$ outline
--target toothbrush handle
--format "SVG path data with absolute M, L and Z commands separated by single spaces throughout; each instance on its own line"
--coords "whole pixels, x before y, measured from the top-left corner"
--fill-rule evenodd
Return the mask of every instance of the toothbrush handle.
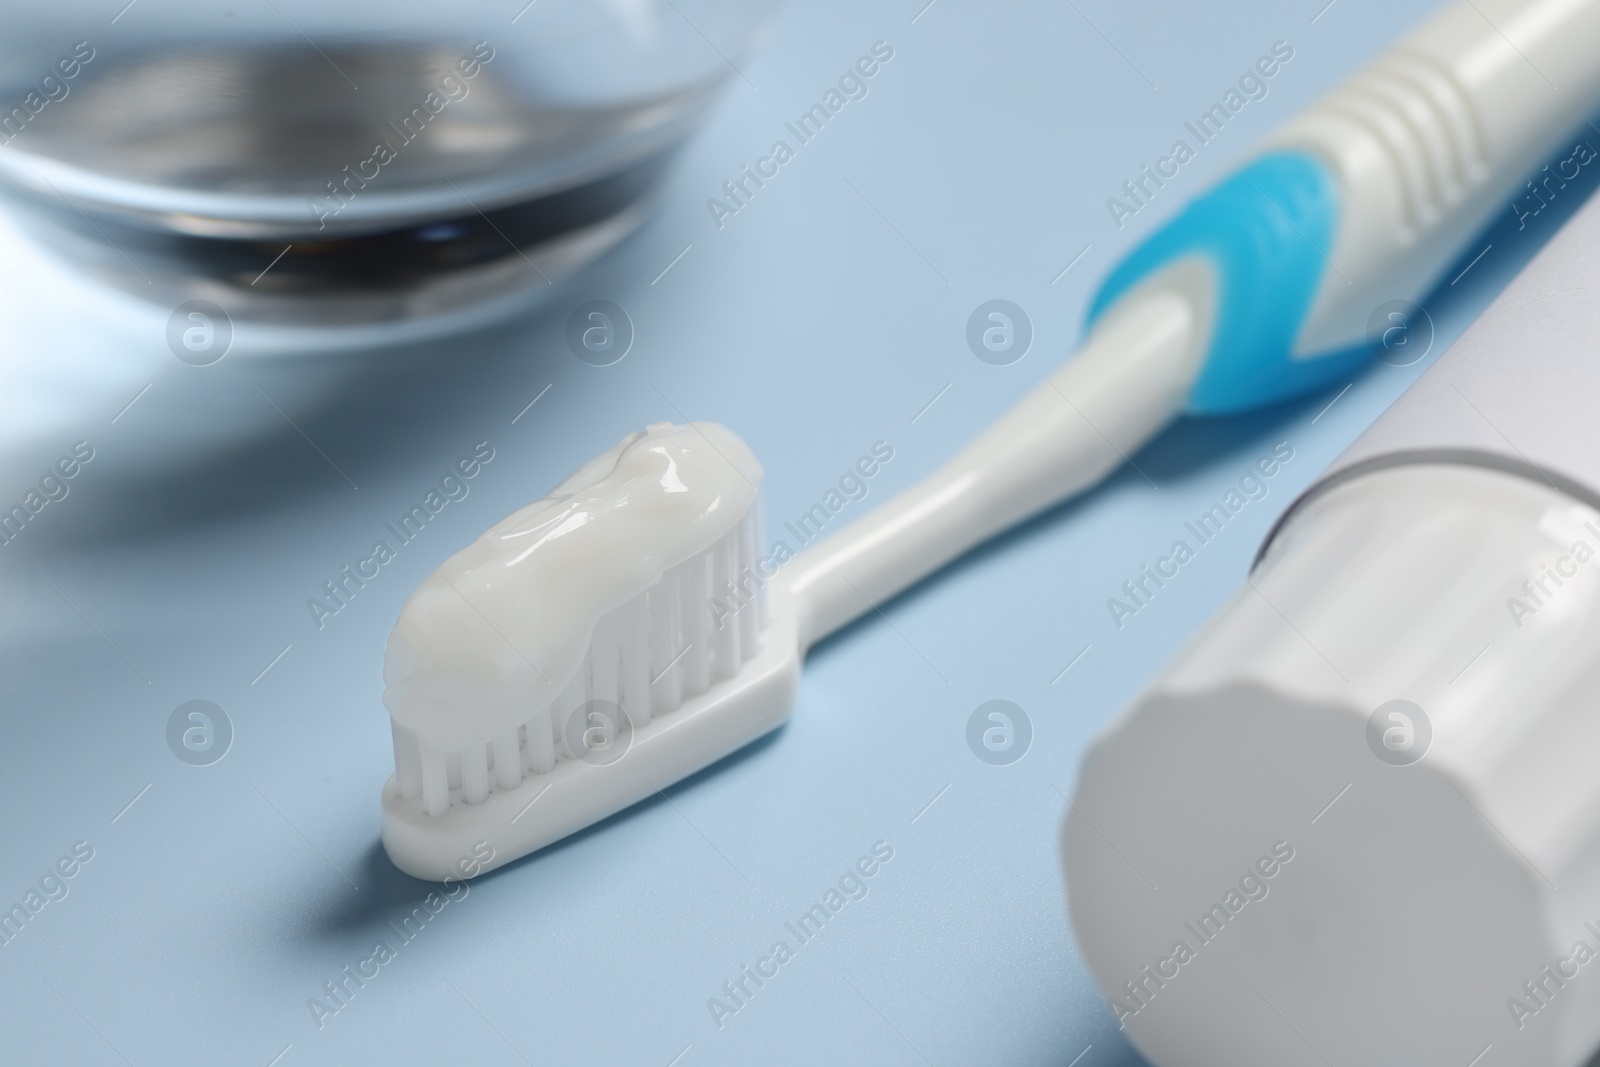
M 1100 480 L 1180 411 L 1215 414 L 1247 410 L 1315 390 L 1352 373 L 1371 356 L 1370 324 L 1391 302 L 1419 300 L 1516 189 L 1533 162 L 1551 153 L 1600 102 L 1600 0 L 1462 0 L 1443 11 L 1271 136 L 1252 160 L 1146 240 L 1112 272 L 1091 304 L 1087 346 L 938 472 L 796 560 L 788 584 L 799 608 L 802 648 L 852 620 L 990 536 Z M 1577 146 L 1575 167 L 1595 159 L 1593 146 Z
M 1503 212 L 1519 213 L 1514 201 L 1531 190 L 1527 178 L 1553 154 L 1567 155 L 1598 132 L 1584 123 L 1600 109 L 1600 0 L 1464 0 L 1450 5 L 1270 136 L 1262 151 L 1300 150 L 1314 155 L 1329 169 L 1339 190 L 1339 225 L 1323 290 L 1299 339 L 1302 352 L 1315 352 L 1367 341 L 1368 318 L 1377 305 L 1396 298 L 1420 300 L 1470 247 L 1490 219 Z
M 1600 129 L 1583 125 L 1600 104 L 1600 0 L 1458 0 L 1270 135 L 1240 170 L 1148 238 L 1112 272 L 1091 305 L 1091 323 L 1149 275 L 1184 257 L 1202 257 L 1218 272 L 1217 330 L 1186 410 L 1207 415 L 1243 411 L 1344 381 L 1369 358 L 1375 337 L 1403 321 L 1453 264 L 1482 247 L 1480 233 L 1493 216 L 1508 209 L 1523 222 L 1596 158 Z M 1231 116 L 1220 103 L 1186 127 L 1204 144 Z M 1155 183 L 1176 178 L 1178 164 L 1167 156 L 1145 180 L 1144 195 L 1157 196 Z M 1140 199 L 1109 203 L 1119 221 L 1145 209 Z M 1543 174 L 1533 173 L 1552 154 L 1565 158 Z M 1294 50 L 1280 40 L 1273 55 L 1287 62 Z
M 994 534 L 1090 486 L 1120 464 L 1179 411 L 1206 328 L 1203 299 L 1197 299 L 1180 283 L 1145 287 L 1126 309 L 1097 328 L 1080 353 L 1051 375 L 941 469 L 827 540 L 798 556 L 788 568 L 788 588 L 796 604 L 802 651 Z

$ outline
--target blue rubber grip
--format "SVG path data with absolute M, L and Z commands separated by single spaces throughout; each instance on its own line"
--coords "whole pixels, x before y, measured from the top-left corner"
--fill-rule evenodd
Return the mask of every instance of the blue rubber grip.
M 1210 348 L 1186 404 L 1193 414 L 1225 414 L 1244 411 L 1318 389 L 1346 375 L 1369 356 L 1368 345 L 1302 360 L 1291 358 L 1292 347 L 1326 273 L 1338 217 L 1337 182 L 1315 158 L 1302 152 L 1279 152 L 1260 157 L 1187 206 L 1182 213 L 1138 247 L 1111 272 L 1091 304 L 1088 319 L 1090 325 L 1122 295 L 1156 271 L 1183 257 L 1204 256 L 1215 269 L 1218 302 Z

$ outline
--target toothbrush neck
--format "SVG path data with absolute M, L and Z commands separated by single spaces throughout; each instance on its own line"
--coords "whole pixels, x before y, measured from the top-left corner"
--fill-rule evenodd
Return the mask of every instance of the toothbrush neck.
M 801 651 L 860 616 L 880 609 L 890 598 L 988 538 L 1090 486 L 1121 465 L 1180 410 L 1208 339 L 1208 319 L 1190 295 L 1158 286 L 1132 293 L 1100 321 L 1079 354 L 1050 376 L 942 468 L 829 539 L 799 555 L 789 566 L 788 590 L 797 608 Z

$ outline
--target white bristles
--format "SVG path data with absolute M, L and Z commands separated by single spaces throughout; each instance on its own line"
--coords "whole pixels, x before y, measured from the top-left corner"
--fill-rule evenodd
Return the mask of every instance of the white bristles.
M 619 674 L 618 621 L 615 612 L 606 615 L 597 623 L 591 645 L 590 658 L 590 699 L 615 704 L 619 702 Z
M 525 727 L 526 739 L 526 766 L 532 774 L 543 774 L 553 770 L 556 762 L 554 736 L 550 704 L 544 704 L 536 710 Z
M 740 564 L 735 579 L 735 586 L 739 596 L 751 598 L 737 613 L 740 627 L 741 659 L 748 659 L 755 655 L 759 648 L 759 607 L 754 599 L 756 590 L 753 585 L 756 572 L 756 548 L 754 523 L 748 519 L 737 526 L 730 536 L 736 537 Z
M 408 799 L 415 799 L 422 793 L 422 770 L 419 741 L 415 734 L 402 728 L 396 723 L 391 723 L 395 752 L 397 784 L 402 796 Z
M 555 697 L 531 709 L 523 725 L 483 743 L 447 753 L 430 750 L 414 733 L 395 726 L 393 736 L 398 794 L 430 817 L 446 815 L 454 801 L 474 806 L 486 803 L 494 793 L 514 790 L 526 779 L 548 774 L 564 761 L 580 757 L 585 723 L 577 723 L 570 740 L 565 735 L 573 715 L 589 701 L 619 705 L 627 728 L 638 729 L 738 675 L 745 661 L 757 654 L 766 617 L 764 578 L 755 565 L 763 544 L 758 495 L 756 507 L 707 549 L 666 570 L 657 581 L 596 621 L 585 659 Z
M 500 790 L 514 789 L 521 781 L 521 762 L 518 732 L 514 730 L 494 738 L 491 744 L 495 787 Z
M 488 751 L 486 745 L 472 745 L 460 753 L 462 772 L 462 796 L 466 803 L 473 804 L 481 804 L 487 800 L 489 790 L 488 767 Z
M 680 665 L 682 673 L 684 696 L 691 697 L 704 693 L 710 684 L 711 650 L 707 638 L 710 591 L 710 559 L 703 553 L 685 562 L 680 568 L 681 634 L 685 650 Z
M 553 705 L 552 712 L 553 723 L 556 740 L 566 742 L 565 757 L 574 757 L 579 755 L 571 750 L 576 739 L 566 736 L 566 731 L 573 714 L 584 704 L 587 698 L 587 669 L 580 668 L 574 675 Z M 562 751 L 558 743 L 558 751 Z
M 421 768 L 422 786 L 421 795 L 424 812 L 431 816 L 441 816 L 448 810 L 450 799 L 445 755 L 422 745 L 419 757 Z
M 741 630 L 737 618 L 720 615 L 713 637 L 715 677 L 720 680 L 730 679 L 736 675 L 743 658 L 740 649 Z M 738 556 L 737 543 L 731 533 L 719 540 L 713 549 L 713 588 L 715 596 L 725 599 L 737 578 Z
M 759 581 L 756 596 L 757 624 L 759 629 L 764 629 L 769 621 L 769 612 L 768 597 L 765 576 L 758 565 L 765 551 L 764 490 L 758 488 L 756 500 L 750 519 L 754 537 L 754 555 L 752 565 L 753 572 Z
M 649 625 L 646 596 L 639 594 L 615 612 L 618 619 L 620 638 L 620 706 L 634 727 L 645 725 L 651 718 L 649 646 Z
M 672 712 L 681 704 L 682 692 L 680 667 L 682 647 L 679 606 L 679 585 L 673 569 L 648 591 L 652 703 L 652 715 Z

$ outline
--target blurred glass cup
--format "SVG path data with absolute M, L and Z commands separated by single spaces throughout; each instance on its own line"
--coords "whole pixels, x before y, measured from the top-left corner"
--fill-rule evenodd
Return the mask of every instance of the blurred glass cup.
M 308 327 L 406 328 L 426 319 L 484 317 L 519 304 L 614 246 L 644 219 L 665 164 L 762 36 L 777 0 L 510 0 L 498 3 L 241 0 L 236 8 L 181 0 L 136 0 L 123 8 L 68 2 L 10 11 L 0 49 L 0 186 L 34 236 L 107 282 L 170 307 L 195 299 L 214 301 L 235 320 Z

